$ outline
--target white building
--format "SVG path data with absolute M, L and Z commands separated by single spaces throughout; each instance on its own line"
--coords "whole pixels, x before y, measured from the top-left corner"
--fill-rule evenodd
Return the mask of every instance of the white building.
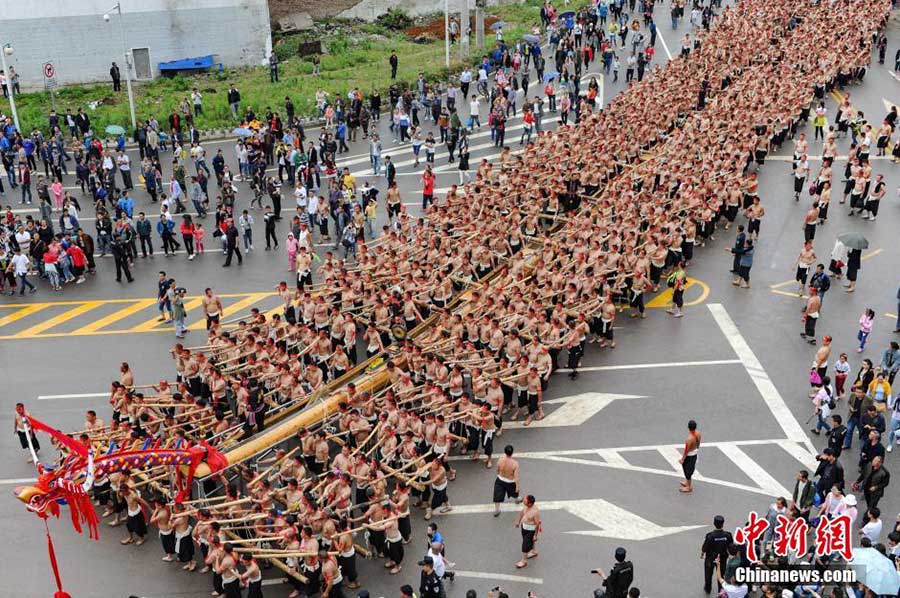
M 44 83 L 43 64 L 53 63 L 57 81 L 61 84 L 109 80 L 109 70 L 113 60 L 119 65 L 124 86 L 125 72 L 122 35 L 124 29 L 125 47 L 133 54 L 136 79 L 145 80 L 158 76 L 158 63 L 213 54 L 216 62 L 228 66 L 261 64 L 271 51 L 272 43 L 267 0 L 121 0 L 122 20 L 115 8 L 116 0 L 0 0 L 0 44 L 13 46 L 13 54 L 7 57 L 8 65 L 14 66 L 23 88 L 42 87 Z

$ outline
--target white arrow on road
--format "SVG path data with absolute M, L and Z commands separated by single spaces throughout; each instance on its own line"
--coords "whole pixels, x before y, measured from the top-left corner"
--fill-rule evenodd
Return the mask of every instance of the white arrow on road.
M 882 98 L 883 103 L 886 111 L 890 112 L 892 108 L 897 106 L 897 104 L 895 104 L 889 101 L 885 98 Z M 900 107 L 898 107 L 898 110 L 900 110 Z
M 566 532 L 571 534 L 619 539 L 638 540 L 648 540 L 702 527 L 701 525 L 694 525 L 669 527 L 661 526 L 603 499 L 572 500 L 540 501 L 536 505 L 543 511 L 558 510 L 565 511 L 588 522 L 598 529 Z M 463 505 L 455 506 L 448 515 L 492 513 L 495 507 L 491 502 L 487 504 Z M 501 504 L 501 511 L 518 512 L 521 507 L 513 504 Z
M 553 405 L 558 404 L 562 406 L 545 416 L 542 420 L 534 421 L 527 427 L 532 428 L 574 426 L 582 425 L 597 413 L 614 401 L 628 399 L 647 398 L 640 395 L 633 395 L 595 392 L 589 392 L 562 398 L 543 401 L 543 405 Z M 503 425 L 506 429 L 520 428 L 524 426 L 524 422 L 510 422 Z

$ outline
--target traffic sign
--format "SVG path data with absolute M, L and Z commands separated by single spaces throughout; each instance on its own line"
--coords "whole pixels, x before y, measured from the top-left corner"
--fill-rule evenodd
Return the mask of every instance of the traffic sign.
M 52 62 L 48 62 L 43 65 L 43 73 L 45 78 L 50 79 L 55 79 L 55 68 Z

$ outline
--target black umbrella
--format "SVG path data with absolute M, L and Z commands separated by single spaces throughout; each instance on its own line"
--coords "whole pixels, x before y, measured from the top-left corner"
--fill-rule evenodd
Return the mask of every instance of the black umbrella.
M 862 233 L 856 232 L 841 233 L 837 238 L 841 243 L 850 249 L 859 250 L 863 250 L 869 248 L 869 243 Z

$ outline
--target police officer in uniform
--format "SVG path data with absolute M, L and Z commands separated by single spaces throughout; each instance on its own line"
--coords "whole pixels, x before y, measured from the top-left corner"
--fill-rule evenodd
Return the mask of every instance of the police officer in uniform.
M 422 567 L 420 582 L 420 590 L 419 592 L 420 598 L 443 598 L 443 586 L 441 580 L 434 571 L 434 560 L 431 556 L 426 556 L 417 564 Z
M 717 515 L 713 519 L 714 530 L 707 533 L 701 548 L 701 556 L 704 560 L 704 592 L 708 594 L 711 592 L 712 577 L 716 568 L 716 560 L 720 558 L 722 563 L 726 562 L 728 558 L 728 548 L 734 541 L 731 533 L 723 530 L 725 521 L 723 516 Z
M 617 547 L 614 554 L 616 562 L 610 571 L 609 575 L 605 575 L 601 570 L 597 569 L 592 571 L 601 577 L 606 591 L 600 594 L 603 598 L 628 598 L 628 592 L 633 580 L 634 574 L 633 564 L 626 560 L 626 550 L 622 547 Z M 598 596 L 597 591 L 594 596 Z
M 114 236 L 111 245 L 112 253 L 115 259 L 116 275 L 116 281 L 120 283 L 123 271 L 129 284 L 134 281 L 129 268 L 128 257 L 126 246 L 120 236 Z

